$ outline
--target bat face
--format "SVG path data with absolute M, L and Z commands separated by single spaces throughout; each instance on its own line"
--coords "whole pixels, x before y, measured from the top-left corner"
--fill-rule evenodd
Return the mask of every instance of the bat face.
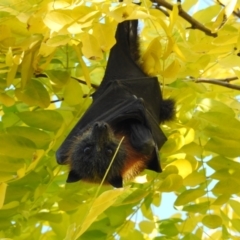
M 103 178 L 116 151 L 119 144 L 120 140 L 114 136 L 114 134 L 112 130 L 108 124 L 103 122 L 96 122 L 80 136 L 77 137 L 72 146 L 69 156 L 70 168 L 71 168 L 67 182 L 73 182 L 77 181 L 81 179 L 86 181 L 95 182 L 100 182 Z M 123 144 L 119 149 L 116 155 L 113 163 L 110 169 L 106 178 L 106 181 L 114 186 L 118 187 L 122 185 L 121 169 L 123 169 L 124 161 L 126 156 L 126 152 Z

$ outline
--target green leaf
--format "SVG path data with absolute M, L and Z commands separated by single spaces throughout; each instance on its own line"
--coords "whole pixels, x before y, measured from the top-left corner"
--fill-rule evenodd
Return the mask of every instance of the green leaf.
M 56 111 L 52 110 L 39 110 L 39 111 L 25 112 L 21 112 L 17 114 L 18 116 L 23 122 L 32 127 L 34 127 L 42 129 L 49 131 L 56 131 L 60 129 L 62 124 L 63 124 L 63 119 L 61 115 Z
M 206 177 L 204 173 L 205 172 L 199 172 L 195 171 L 190 174 L 183 180 L 183 184 L 186 186 L 191 186 L 193 187 L 202 183 L 206 181 Z
M 54 87 L 58 88 L 62 88 L 69 80 L 70 79 L 70 75 L 68 71 L 58 70 L 47 70 L 46 72 L 52 82 L 53 82 L 54 86 Z
M 212 137 L 207 143 L 204 147 L 205 147 L 205 150 L 217 153 L 218 154 L 229 157 L 238 157 L 240 154 L 240 152 L 239 141 L 231 140 L 227 139 L 223 139 L 215 137 Z
M 201 213 L 203 214 L 206 213 L 206 212 L 209 208 L 210 207 L 210 203 L 208 202 L 203 202 L 203 203 L 188 205 L 183 207 L 183 210 L 188 212 Z
M 103 212 L 112 205 L 113 205 L 117 198 L 124 193 L 124 190 L 122 189 L 116 189 L 108 191 L 107 191 L 103 193 L 98 197 L 96 198 L 92 204 L 91 208 L 90 208 L 88 213 L 83 222 L 80 229 L 77 231 L 76 236 L 77 237 L 81 236 L 90 226 L 97 218 Z
M 228 159 L 228 158 L 221 156 L 217 156 L 213 158 L 209 161 L 207 163 L 210 167 L 216 170 L 227 169 L 233 169 L 231 170 L 237 169 L 235 170 L 240 171 L 240 163 L 236 161 Z
M 62 220 L 62 214 L 58 213 L 40 212 L 42 213 L 39 213 L 33 216 L 36 218 L 40 220 L 52 222 L 56 223 L 60 223 Z
M 177 228 L 176 225 L 176 223 L 180 220 L 176 219 L 167 219 L 165 220 L 159 221 L 159 232 L 170 237 L 176 236 L 179 233 Z
M 0 149 L 0 154 L 12 157 L 21 158 L 32 158 L 33 156 L 33 154 L 36 149 L 35 143 L 26 138 L 20 136 L 16 136 L 11 134 L 0 134 L 0 140 L 1 144 Z
M 189 189 L 191 190 L 186 190 L 179 195 L 174 204 L 177 206 L 185 205 L 186 204 L 193 201 L 202 196 L 205 195 L 206 191 L 202 189 Z
M 220 181 L 216 184 L 212 190 L 213 193 L 216 194 L 223 194 L 221 193 L 228 194 L 234 194 L 239 193 L 240 186 L 233 178 L 229 178 L 223 181 Z
M 17 97 L 20 101 L 24 102 L 30 106 L 38 106 L 44 108 L 48 107 L 50 103 L 50 98 L 48 92 L 44 86 L 38 81 L 34 80 L 32 80 L 32 81 L 28 83 L 26 87 L 22 90 L 19 88 L 18 87 L 15 91 L 15 93 Z
M 64 100 L 67 104 L 71 105 L 75 105 L 80 104 L 83 100 L 82 95 L 83 97 L 83 94 L 82 89 L 80 85 L 76 80 L 70 79 L 66 85 L 65 89 L 64 90 Z
M 46 148 L 50 142 L 51 140 L 51 139 L 50 135 L 45 132 L 35 128 L 29 127 L 25 127 L 16 126 L 8 128 L 7 127 L 7 132 L 13 135 L 20 136 L 24 137 L 29 139 L 35 143 L 37 148 L 41 149 L 42 148 Z
M 167 176 L 161 183 L 159 187 L 159 190 L 163 192 L 169 192 L 177 190 L 182 186 L 183 182 L 183 180 L 181 176 L 177 174 L 171 174 Z
M 220 227 L 222 224 L 222 220 L 219 216 L 215 215 L 209 215 L 205 216 L 202 220 L 202 223 L 206 226 L 211 229 L 214 229 Z
M 208 125 L 203 131 L 207 136 L 213 136 L 225 139 L 225 138 L 227 139 L 238 140 L 239 142 L 240 138 L 240 129 L 238 129 L 235 127 L 234 126 L 232 127 L 229 126 L 228 128 L 223 127 L 222 125 L 218 126 L 212 126 Z

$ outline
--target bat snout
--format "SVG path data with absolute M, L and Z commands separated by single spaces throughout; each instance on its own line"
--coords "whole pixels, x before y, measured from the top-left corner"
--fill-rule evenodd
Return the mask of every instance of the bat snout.
M 104 129 L 102 130 L 107 129 L 108 129 L 108 124 L 104 122 L 96 122 L 94 125 L 94 129 L 100 129 L 98 130 Z

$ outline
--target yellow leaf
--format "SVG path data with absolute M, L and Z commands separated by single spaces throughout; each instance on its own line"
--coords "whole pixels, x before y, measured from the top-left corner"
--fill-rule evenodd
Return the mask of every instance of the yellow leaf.
M 74 239 L 76 239 L 82 235 L 98 217 L 103 212 L 112 205 L 114 204 L 118 197 L 124 193 L 124 189 L 115 189 L 113 190 L 107 191 L 102 193 L 97 199 L 95 199 L 84 221 L 81 225 L 76 232 L 76 235 Z
M 40 160 L 45 153 L 45 151 L 40 149 L 41 150 L 36 150 L 33 155 L 33 158 L 31 163 L 28 167 L 26 171 L 27 172 L 31 170 L 35 169 Z
M 82 68 L 85 79 L 88 87 L 91 88 L 91 81 L 88 68 L 87 67 L 85 63 L 82 58 L 82 53 L 79 47 L 80 46 L 73 45 L 73 46 L 75 50 L 79 61 Z
M 19 178 L 21 178 L 25 176 L 26 170 L 26 166 L 24 163 L 24 167 L 21 168 L 17 170 L 18 179 Z
M 30 82 L 31 76 L 32 78 L 33 72 L 34 70 L 32 65 L 33 61 L 33 52 L 31 51 L 29 51 L 24 53 L 24 56 L 21 67 L 21 88 L 23 89 L 26 85 L 29 80 Z
M 228 202 L 231 197 L 231 195 L 227 193 L 228 194 L 223 194 L 218 197 L 217 198 L 212 204 L 213 205 L 217 205 L 221 206 L 226 203 Z
M 177 77 L 177 75 L 180 69 L 180 65 L 177 59 L 176 59 L 161 73 L 163 77 L 168 78 L 172 78 Z
M 189 128 L 184 136 L 185 140 L 185 144 L 188 144 L 194 141 L 195 137 L 195 132 L 193 128 Z
M 45 25 L 43 21 L 43 20 L 42 16 L 31 15 L 29 19 L 27 25 L 28 23 L 28 30 L 30 33 L 37 34 L 44 34 L 46 30 L 48 30 Z
M 222 9 L 214 22 L 212 26 L 212 31 L 213 33 L 218 31 L 225 22 L 226 21 L 225 17 L 225 13 L 224 9 Z
M 173 165 L 177 167 L 178 169 L 178 174 L 183 178 L 187 177 L 191 172 L 192 174 L 192 166 L 189 161 L 188 161 L 185 159 L 179 159 L 170 164 L 171 165 Z
M 155 228 L 156 228 L 155 223 L 151 221 L 152 222 L 148 221 L 142 221 L 139 223 L 139 227 L 141 231 L 148 234 L 152 233 Z
M 46 57 L 52 54 L 56 49 L 56 47 L 50 46 L 49 46 L 44 42 L 42 42 L 39 50 L 39 55 L 44 56 L 42 57 Z M 47 64 L 43 64 L 42 63 L 41 68 L 45 69 L 46 65 Z M 52 59 L 52 55 L 50 58 Z
M 0 184 L 0 210 L 3 206 L 4 204 L 5 197 L 7 186 L 7 184 L 3 182 L 1 183 Z
M 188 12 L 197 2 L 198 4 L 198 0 L 186 0 L 182 3 L 180 4 L 182 4 L 182 8 L 186 11 Z
M 237 69 L 240 65 L 240 58 L 238 56 L 234 55 L 228 55 L 228 56 L 224 58 L 219 60 L 219 64 L 226 68 L 231 68 L 236 67 Z
M 174 26 L 177 20 L 178 16 L 178 6 L 179 5 L 175 4 L 174 3 L 173 8 L 170 14 L 170 19 L 169 32 L 172 32 Z
M 216 32 L 217 31 L 226 23 L 228 19 L 231 15 L 234 10 L 237 3 L 237 0 L 229 0 L 227 4 L 225 4 L 225 7 L 221 10 L 214 23 L 212 27 L 212 32 Z
M 238 1 L 236 0 L 229 0 L 227 4 L 225 6 L 225 14 L 226 18 L 229 18 L 233 12 Z
M 230 203 L 229 201 L 231 208 L 232 206 L 233 211 L 240 217 L 240 203 L 239 202 L 234 200 L 230 200 Z
M 88 33 L 85 32 L 81 34 L 82 47 L 82 51 L 85 57 L 89 58 L 90 59 L 102 59 L 102 52 L 98 43 L 97 39 L 92 35 Z
M 159 37 L 155 38 L 151 41 L 151 42 L 143 55 L 142 59 L 143 63 L 143 68 L 146 73 L 150 75 L 156 75 L 160 72 L 161 68 L 161 66 L 159 60 L 161 58 L 162 52 L 162 48 Z
M 114 45 L 116 41 L 114 35 L 116 28 L 114 22 L 113 22 L 107 24 L 103 24 L 99 23 L 94 25 L 93 28 L 93 35 L 97 40 L 100 47 L 103 51 L 107 51 L 108 50 Z
M 235 44 L 237 42 L 238 36 L 235 34 L 228 34 L 220 36 L 219 36 L 212 41 L 213 44 L 219 46 L 231 44 Z
M 7 84 L 7 88 L 8 87 L 13 83 L 16 73 L 18 69 L 18 65 L 14 64 L 10 67 L 7 77 L 7 82 L 6 80 Z
M 171 53 L 172 53 L 174 44 L 173 45 L 173 41 L 171 37 L 167 36 L 168 41 L 167 42 L 166 47 L 164 51 L 164 53 L 162 57 L 164 59 L 168 58 Z
M 80 85 L 76 80 L 70 79 L 66 85 L 66 86 L 64 90 L 64 94 L 63 96 L 65 101 L 70 105 L 76 105 L 80 103 L 81 103 L 82 99 L 81 97 L 83 94 L 82 89 Z M 77 96 L 79 97 L 76 97 Z
M 174 133 L 169 136 L 167 141 L 163 146 L 161 150 L 164 153 L 170 153 L 175 152 L 181 148 L 184 144 L 185 143 L 184 140 L 184 136 L 183 136 L 179 133 Z
M 13 59 L 13 57 L 12 48 L 10 47 L 7 52 L 6 55 L 5 62 L 6 60 L 6 65 L 8 66 L 12 66 L 14 62 Z
M 5 93 L 1 93 L 0 96 L 0 102 L 6 106 L 9 107 L 13 105 L 14 105 L 15 101 L 15 100 L 6 94 Z
M 73 19 L 64 13 L 56 11 L 54 11 L 47 13 L 47 14 L 43 20 L 43 21 L 47 27 L 49 27 L 52 31 L 56 31 L 57 32 L 63 28 L 66 25 L 71 24 L 69 23 L 73 22 Z
M 172 50 L 182 59 L 180 60 L 187 61 L 185 56 L 178 46 L 177 44 L 174 44 L 172 48 Z M 193 53 L 191 52 L 190 52 L 191 54 Z
M 214 229 L 220 227 L 222 224 L 222 220 L 219 216 L 215 215 L 209 215 L 205 216 L 202 220 L 202 223 L 206 226 L 211 229 Z
M 1 40 L 6 39 L 12 37 L 11 30 L 9 26 L 5 25 L 0 25 L 0 30 L 1 34 L 0 37 L 0 41 L 3 41 Z
M 65 45 L 70 41 L 70 37 L 67 35 L 57 35 L 53 37 L 51 37 L 51 38 L 47 40 L 46 44 L 51 47 L 56 47 L 60 46 Z

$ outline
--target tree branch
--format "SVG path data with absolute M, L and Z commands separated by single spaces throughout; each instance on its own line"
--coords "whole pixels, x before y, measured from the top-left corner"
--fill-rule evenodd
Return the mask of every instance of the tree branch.
M 230 88 L 231 89 L 240 90 L 240 85 L 235 85 L 228 83 L 231 81 L 238 80 L 238 78 L 236 77 L 230 77 L 232 78 L 218 79 L 205 79 L 201 78 L 197 79 L 193 79 L 194 82 L 197 83 L 208 83 L 218 85 L 224 87 Z
M 207 28 L 202 24 L 189 15 L 188 13 L 181 8 L 181 5 L 179 5 L 179 15 L 183 18 L 188 22 L 191 24 L 191 29 L 197 29 L 201 31 L 205 32 L 206 35 L 213 37 L 217 37 L 217 33 L 212 33 L 210 29 Z M 173 5 L 169 3 L 164 0 L 150 0 L 154 3 L 157 3 L 160 7 L 162 6 L 170 10 L 174 9 L 173 8 Z M 159 9 L 158 7 L 157 9 Z

